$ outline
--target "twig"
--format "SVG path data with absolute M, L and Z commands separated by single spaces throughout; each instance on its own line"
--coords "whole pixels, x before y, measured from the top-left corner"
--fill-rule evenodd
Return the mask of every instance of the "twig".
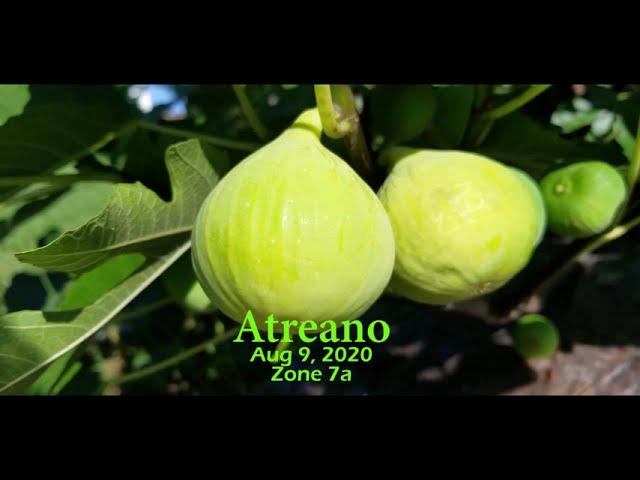
M 511 311 L 509 317 L 512 318 L 518 315 L 523 306 L 536 294 L 542 293 L 555 284 L 567 271 L 573 264 L 583 256 L 596 250 L 604 245 L 621 237 L 629 231 L 640 224 L 640 215 L 627 222 L 611 229 L 595 238 L 567 260 L 541 281 L 533 288 L 523 301 L 519 302 L 517 306 Z
M 246 93 L 246 86 L 234 84 L 232 87 L 237 97 L 244 114 L 248 121 L 251 127 L 259 138 L 264 141 L 268 139 L 270 135 L 268 130 L 264 124 L 263 124 L 252 105 Z
M 263 145 L 257 143 L 233 140 L 206 134 L 170 127 L 142 121 L 136 122 L 136 126 L 140 128 L 177 137 L 198 139 L 206 143 L 220 147 L 245 151 L 255 151 Z
M 552 86 L 550 85 L 531 85 L 527 90 L 517 97 L 512 99 L 497 107 L 483 114 L 482 117 L 493 120 L 503 117 L 517 110 L 528 103 Z
M 135 372 L 117 377 L 106 382 L 107 386 L 119 385 L 139 380 L 172 367 L 206 350 L 211 346 L 215 346 L 232 338 L 239 330 L 238 326 L 220 335 L 214 337 L 202 343 L 160 362 Z

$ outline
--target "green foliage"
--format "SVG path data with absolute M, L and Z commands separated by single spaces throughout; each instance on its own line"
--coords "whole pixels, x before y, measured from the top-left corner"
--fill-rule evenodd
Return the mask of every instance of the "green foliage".
M 78 227 L 88 219 L 98 214 L 106 205 L 113 188 L 113 184 L 102 182 L 81 182 L 64 191 L 29 202 L 17 201 L 8 204 L 0 209 L 7 217 L 1 222 L 2 228 L 0 238 L 0 299 L 4 294 L 17 274 L 24 273 L 38 275 L 42 273 L 41 269 L 18 261 L 13 253 L 36 248 L 41 242 L 67 231 Z
M 146 258 L 140 253 L 131 253 L 114 257 L 105 261 L 91 270 L 80 275 L 67 285 L 62 300 L 58 306 L 58 310 L 62 311 L 79 309 L 91 305 L 130 276 L 144 264 Z
M 29 101 L 30 97 L 29 89 L 28 85 L 0 85 L 0 127 L 10 118 L 18 115 L 22 113 L 26 105 Z
M 388 143 L 402 143 L 413 139 L 419 136 L 429 127 L 436 113 L 437 101 L 437 96 L 433 88 L 428 85 L 382 85 L 375 88 L 372 95 L 371 106 L 375 132 L 384 136 Z
M 263 370 L 246 367 L 247 352 L 223 344 L 232 322 L 213 306 L 195 278 L 190 259 L 190 241 L 196 217 L 214 186 L 261 144 L 255 130 L 262 123 L 269 139 L 276 138 L 304 111 L 315 106 L 314 85 L 245 85 L 243 106 L 230 85 L 175 85 L 186 101 L 187 117 L 177 120 L 165 116 L 160 107 L 145 115 L 127 98 L 128 85 L 0 85 L 0 392 L 9 394 L 110 393 L 252 393 L 265 391 Z M 640 110 L 640 88 L 636 85 L 552 86 L 541 95 L 523 99 L 533 86 L 525 85 L 374 85 L 330 86 L 335 91 L 354 95 L 361 130 L 340 140 L 324 138 L 317 146 L 343 158 L 376 190 L 389 175 L 381 148 L 394 144 L 421 150 L 475 152 L 512 167 L 536 204 L 536 250 L 528 266 L 498 292 L 475 301 L 492 306 L 504 296 L 518 304 L 518 288 L 537 293 L 541 273 L 550 270 L 554 280 L 563 261 L 575 252 L 584 254 L 617 239 L 640 223 L 638 197 L 633 188 L 640 161 L 636 140 Z M 434 275 L 472 285 L 481 277 L 479 255 L 468 248 L 485 227 L 504 221 L 504 231 L 527 223 L 522 207 L 508 219 L 485 219 L 454 237 L 441 233 L 451 216 L 435 204 L 447 187 L 436 173 L 417 183 L 414 170 L 401 193 L 420 192 L 433 183 L 434 194 L 405 219 L 413 231 L 420 231 L 432 217 L 439 228 L 419 241 L 416 235 L 394 239 L 402 245 L 399 257 L 412 259 L 440 242 L 436 253 L 411 265 L 423 267 L 435 256 L 441 259 L 458 248 L 468 265 L 455 270 L 439 264 Z M 427 357 L 442 364 L 439 352 L 454 352 L 447 339 L 465 335 L 472 329 L 444 320 L 458 305 L 439 310 L 384 294 L 364 316 L 382 315 L 402 339 L 425 341 L 419 368 Z M 341 213 L 335 222 L 354 227 L 362 215 L 349 215 L 347 205 L 312 168 L 304 168 L 306 155 L 296 154 L 286 161 L 301 168 L 292 180 L 315 214 L 300 216 L 300 229 L 319 219 L 320 207 L 332 202 Z M 558 329 L 541 315 L 525 315 L 510 328 L 516 350 L 525 358 L 541 358 L 558 350 Z M 290 256 L 315 266 L 320 252 L 329 250 L 346 274 L 354 272 L 357 255 L 339 257 L 342 250 L 331 246 L 331 228 L 313 233 L 313 250 L 303 256 L 297 243 Z M 376 371 L 377 385 L 396 384 L 401 375 L 416 376 L 407 358 L 385 355 Z M 267 265 L 274 236 L 265 234 L 261 254 L 250 252 L 247 261 Z M 559 177 L 581 187 L 560 198 L 553 197 Z M 544 235 L 547 220 L 551 231 L 569 237 L 595 236 L 584 243 Z M 358 229 L 344 237 L 369 245 L 376 239 Z M 286 168 L 275 171 L 267 186 L 275 190 L 284 180 Z M 104 384 L 132 372 L 142 375 L 133 382 Z M 598 175 L 581 170 L 590 159 L 598 159 Z M 255 289 L 255 274 L 242 278 L 242 289 Z M 273 210 L 264 210 L 259 218 L 279 225 Z M 305 278 L 300 281 L 316 293 L 323 285 Z M 241 250 L 242 239 L 228 236 L 229 247 Z M 157 369 L 153 375 L 143 373 L 166 360 L 171 367 Z M 461 202 L 466 210 L 481 209 L 481 202 Z M 292 281 L 279 297 L 293 299 Z M 325 307 L 326 298 L 299 308 Z M 344 392 L 353 387 L 328 385 L 329 391 Z M 508 262 L 497 268 L 502 286 Z M 356 287 L 346 288 L 349 300 L 358 294 Z M 507 199 L 492 211 L 510 208 Z M 487 282 L 478 286 L 477 294 L 487 292 Z M 370 391 L 371 382 L 352 391 Z M 552 301 L 544 306 L 557 318 Z M 479 338 L 474 337 L 467 348 L 474 350 Z M 438 329 L 424 330 L 431 320 Z M 299 394 L 307 387 L 290 387 Z M 483 324 L 484 313 L 474 319 Z M 370 374 L 363 366 L 362 379 Z
M 116 287 L 94 304 L 83 309 L 61 312 L 23 311 L 7 314 L 0 318 L 0 393 L 18 393 L 25 389 L 49 364 L 87 340 L 111 319 L 169 266 L 174 261 L 189 248 L 188 240 L 183 239 L 174 243 L 163 253 L 157 252 L 144 268 Z
M 57 359 L 28 387 L 26 393 L 30 395 L 46 395 L 59 393 L 73 376 L 78 372 L 81 367 L 81 363 L 73 360 L 77 350 L 71 350 Z
M 199 283 L 192 265 L 191 255 L 187 254 L 182 257 L 176 262 L 170 268 L 163 277 L 163 284 L 173 301 L 186 308 L 189 312 L 204 313 L 214 311 L 215 307 Z
M 74 273 L 84 271 L 116 255 L 133 252 L 163 250 L 167 244 L 188 237 L 196 215 L 202 201 L 218 180 L 218 176 L 209 163 L 198 140 L 191 140 L 174 145 L 167 150 L 166 165 L 174 188 L 172 202 L 165 202 L 142 184 L 118 184 L 114 189 L 109 203 L 102 213 L 80 228 L 66 233 L 45 247 L 16 254 L 19 260 L 50 270 Z
M 483 144 L 476 148 L 478 152 L 500 161 L 516 166 L 526 171 L 536 178 L 540 178 L 548 171 L 556 167 L 581 158 L 608 158 L 613 163 L 619 164 L 626 162 L 622 152 L 614 146 L 562 138 L 557 131 L 545 126 L 521 113 L 514 113 L 496 122 Z
M 58 88 L 59 94 L 50 96 L 38 94 L 38 88 L 31 88 L 32 99 L 23 114 L 9 119 L 0 129 L 0 177 L 15 177 L 50 173 L 63 166 L 82 159 L 115 138 L 119 130 L 125 127 L 128 118 L 129 110 L 120 102 L 108 103 L 100 96 L 84 98 L 73 98 L 75 93 L 69 88 Z M 0 202 L 15 191 L 14 187 L 0 188 Z M 61 94 L 66 91 L 66 98 Z
M 473 103 L 475 96 L 475 89 L 473 85 L 463 85 L 459 86 L 453 86 L 446 88 L 440 88 L 436 90 L 437 101 L 436 102 L 438 106 L 435 119 L 427 130 L 427 136 L 437 148 L 451 149 L 459 147 L 466 131 L 472 112 Z
M 17 256 L 29 260 L 38 267 L 75 273 L 97 268 L 81 276 L 67 288 L 61 307 L 70 310 L 54 312 L 16 312 L 0 317 L 0 391 L 13 393 L 23 390 L 50 364 L 80 344 L 112 318 L 189 247 L 189 232 L 198 209 L 204 198 L 219 179 L 197 140 L 179 143 L 168 149 L 166 159 L 174 194 L 171 202 L 164 202 L 141 184 L 116 186 L 111 193 L 111 199 L 102 212 L 82 226 L 66 233 L 47 246 Z M 146 262 L 143 268 L 133 274 L 146 256 Z M 127 252 L 134 255 L 118 256 Z

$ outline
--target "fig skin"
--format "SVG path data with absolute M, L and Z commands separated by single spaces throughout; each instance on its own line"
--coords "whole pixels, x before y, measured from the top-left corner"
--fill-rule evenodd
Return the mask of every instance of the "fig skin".
M 481 155 L 459 151 L 426 150 L 398 147 L 385 152 L 381 161 L 393 167 L 379 192 L 379 196 L 390 217 L 396 240 L 396 262 L 393 275 L 388 289 L 390 293 L 421 303 L 441 305 L 468 299 L 494 291 L 506 283 L 527 264 L 540 237 L 542 219 L 534 196 L 521 177 L 513 173 L 512 169 Z
M 512 167 L 512 170 L 516 175 L 525 185 L 530 192 L 535 203 L 537 213 L 539 220 L 539 230 L 536 242 L 536 246 L 540 244 L 546 232 L 547 226 L 547 217 L 546 208 L 542 192 L 537 182 L 527 173 L 519 169 Z
M 521 317 L 510 329 L 514 347 L 522 357 L 529 359 L 537 359 L 550 357 L 557 351 L 560 343 L 560 339 L 558 329 L 549 319 L 542 315 L 536 314 L 526 314 Z
M 215 307 L 197 280 L 192 264 L 191 255 L 187 254 L 176 261 L 165 273 L 162 278 L 164 286 L 171 299 L 184 308 L 190 311 L 198 313 L 209 313 L 215 311 Z
M 357 318 L 373 304 L 385 289 L 393 270 L 395 246 L 390 222 L 376 195 L 351 167 L 320 143 L 322 128 L 317 108 L 301 114 L 293 125 L 274 140 L 249 156 L 232 169 L 214 188 L 201 207 L 192 235 L 194 267 L 204 289 L 219 309 L 237 322 L 241 322 L 250 308 L 259 328 L 266 330 L 265 320 L 272 313 L 277 320 L 343 321 Z
M 377 85 L 372 94 L 371 106 L 374 130 L 385 137 L 390 143 L 402 143 L 414 139 L 423 133 L 431 124 L 435 116 L 437 100 L 435 90 L 429 85 L 417 84 L 413 85 Z
M 558 235 L 576 238 L 582 238 L 592 236 L 603 232 L 609 228 L 626 202 L 627 193 L 626 182 L 617 170 L 612 166 L 602 161 L 586 161 L 572 164 L 549 173 L 540 181 L 548 215 L 549 229 Z

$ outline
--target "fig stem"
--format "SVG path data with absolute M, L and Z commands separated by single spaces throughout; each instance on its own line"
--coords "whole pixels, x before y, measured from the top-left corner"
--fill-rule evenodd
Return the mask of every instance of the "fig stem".
M 489 111 L 480 116 L 488 119 L 495 120 L 503 117 L 517 110 L 528 103 L 552 86 L 549 84 L 541 84 L 537 85 L 532 85 L 524 92 L 520 95 Z
M 193 138 L 198 139 L 205 143 L 224 148 L 232 149 L 251 152 L 256 150 L 262 146 L 262 144 L 228 139 L 211 135 L 160 125 L 143 121 L 138 121 L 134 123 L 138 128 L 165 134 L 172 136 L 186 138 Z
M 113 379 L 106 381 L 106 385 L 119 385 L 139 380 L 172 367 L 206 350 L 211 346 L 215 346 L 228 340 L 235 336 L 241 327 L 234 327 L 234 328 L 207 340 L 189 349 L 183 351 L 158 363 L 129 374 L 122 375 Z
M 572 265 L 584 255 L 592 252 L 610 242 L 618 239 L 640 224 L 640 215 L 622 224 L 615 226 L 592 240 L 576 253 L 535 286 L 526 297 L 524 301 L 521 301 L 515 309 L 511 312 L 510 317 L 519 316 L 522 306 L 527 304 L 529 299 L 533 297 L 535 294 L 542 293 L 549 287 L 553 286 L 556 281 L 563 276 Z
M 357 125 L 354 125 L 353 119 L 346 118 L 342 111 L 338 110 L 340 106 L 334 103 L 331 89 L 331 85 L 323 85 L 314 85 L 314 90 L 318 109 L 323 127 L 324 133 L 331 138 L 336 139 L 342 138 L 354 130 Z
M 478 125 L 477 136 L 473 142 L 474 146 L 479 147 L 486 138 L 490 132 L 493 126 L 494 120 L 487 118 L 481 118 Z
M 475 96 L 474 101 L 474 107 L 477 109 L 482 109 L 485 105 L 491 95 L 493 84 L 482 84 L 476 86 Z
M 251 127 L 259 138 L 264 141 L 268 140 L 270 133 L 259 117 L 256 111 L 253 107 L 246 93 L 246 85 L 233 84 L 232 87 L 239 102 L 244 114 L 248 121 Z
M 323 126 L 324 131 L 330 138 L 342 138 L 349 153 L 351 164 L 366 181 L 372 181 L 374 172 L 369 152 L 356 107 L 353 93 L 349 85 L 314 85 L 318 110 Z M 332 95 L 335 94 L 335 102 Z
M 628 172 L 627 180 L 629 189 L 629 198 L 637 182 L 640 169 L 640 120 L 639 122 L 638 127 L 633 154 L 630 159 L 630 166 Z

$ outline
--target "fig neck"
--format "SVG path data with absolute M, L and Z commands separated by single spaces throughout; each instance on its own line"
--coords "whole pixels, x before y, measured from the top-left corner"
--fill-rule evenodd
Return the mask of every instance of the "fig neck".
M 283 135 L 304 138 L 309 138 L 311 137 L 317 140 L 320 140 L 323 131 L 320 116 L 317 108 L 313 108 L 307 110 L 300 114 L 291 126 L 283 132 Z

